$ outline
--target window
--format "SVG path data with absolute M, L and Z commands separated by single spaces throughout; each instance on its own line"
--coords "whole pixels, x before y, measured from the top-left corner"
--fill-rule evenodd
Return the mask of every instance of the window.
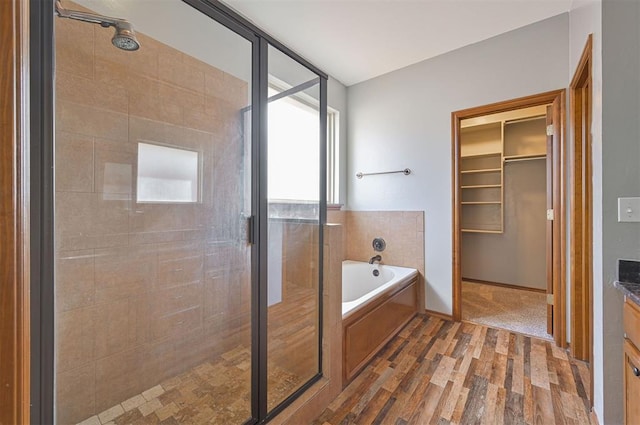
M 301 101 L 300 93 L 292 96 L 288 96 L 269 102 L 268 117 L 269 162 L 268 177 L 269 199 L 276 202 L 307 201 L 319 201 L 319 165 L 320 161 L 318 141 L 319 135 L 319 112 L 313 104 Z M 270 98 L 280 92 L 270 87 L 269 94 Z
M 137 202 L 149 202 L 190 203 L 199 202 L 199 156 L 198 152 L 184 149 L 140 142 L 138 146 L 137 195 Z
M 269 139 L 269 199 L 273 201 L 296 202 L 319 202 L 319 166 L 320 162 L 318 145 L 319 129 L 319 113 L 316 100 L 302 93 L 278 99 L 270 102 L 268 115 Z M 338 111 L 329 110 L 327 118 L 327 200 L 329 204 L 338 203 L 338 163 L 339 159 L 337 133 L 338 135 Z M 269 98 L 283 91 L 273 86 L 269 90 Z
M 328 107 L 327 116 L 327 204 L 331 205 L 331 204 L 335 205 L 339 204 L 339 174 L 340 170 L 339 143 L 339 112 Z

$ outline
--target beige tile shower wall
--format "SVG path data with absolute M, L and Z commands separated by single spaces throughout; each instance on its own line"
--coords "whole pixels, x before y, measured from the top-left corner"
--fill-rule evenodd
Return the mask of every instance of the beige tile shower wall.
M 56 354 L 57 424 L 75 423 L 104 410 L 220 352 L 249 341 L 249 246 L 242 243 L 242 139 L 240 109 L 247 105 L 247 83 L 141 34 L 137 34 L 143 47 L 137 52 L 124 52 L 111 46 L 112 31 L 77 21 L 57 19 L 56 24 Z M 203 163 L 201 202 L 192 204 L 140 204 L 136 202 L 137 144 L 140 140 L 198 151 Z
M 346 237 L 345 248 L 347 260 L 367 261 L 373 256 L 377 254 L 372 247 L 372 242 L 375 237 L 382 237 L 386 242 L 386 249 L 381 254 L 384 264 L 416 268 L 424 281 L 424 212 L 420 211 L 347 211 L 343 212 L 346 225 Z M 332 219 L 341 220 L 340 214 L 333 214 Z M 424 296 L 421 297 L 420 304 L 424 310 Z M 424 289 L 418 293 L 424 295 Z

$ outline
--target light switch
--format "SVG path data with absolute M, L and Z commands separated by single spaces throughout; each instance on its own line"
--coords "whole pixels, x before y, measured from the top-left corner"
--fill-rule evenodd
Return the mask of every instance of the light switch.
M 631 197 L 627 198 L 618 198 L 618 222 L 640 222 L 640 197 Z

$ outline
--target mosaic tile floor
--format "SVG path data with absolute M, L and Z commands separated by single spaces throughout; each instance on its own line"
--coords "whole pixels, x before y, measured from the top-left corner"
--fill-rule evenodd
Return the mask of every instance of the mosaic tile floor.
M 158 424 L 163 425 L 186 424 L 242 424 L 250 418 L 251 378 L 251 353 L 249 347 L 240 345 L 209 361 L 199 365 L 150 389 L 83 421 L 78 425 L 137 425 Z M 269 327 L 267 400 L 268 410 L 272 409 L 303 384 L 315 373 L 317 361 L 316 337 L 316 292 L 312 288 L 289 290 L 287 300 L 272 306 L 269 310 Z
M 251 373 L 250 350 L 245 347 L 240 346 L 222 355 L 214 362 L 204 363 L 182 374 L 168 380 L 105 411 L 82 422 L 81 425 L 128 425 L 159 424 L 163 425 L 180 424 L 241 424 L 250 418 L 250 377 Z M 269 387 L 271 392 L 287 391 L 302 384 L 301 379 L 281 368 L 271 366 L 269 376 Z
M 462 316 L 464 320 L 492 327 L 504 329 L 549 340 L 553 337 L 546 332 L 546 295 L 543 293 L 462 281 Z
M 243 347 L 238 347 L 220 356 L 215 363 L 208 362 L 168 380 L 105 411 L 81 423 L 83 425 L 163 424 L 184 423 L 241 423 L 250 416 L 250 395 L 249 391 L 250 365 L 250 351 Z

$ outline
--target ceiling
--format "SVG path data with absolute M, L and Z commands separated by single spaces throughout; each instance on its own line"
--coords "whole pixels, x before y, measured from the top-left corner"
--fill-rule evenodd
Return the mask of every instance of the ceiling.
M 347 86 L 355 84 L 409 65 L 547 18 L 569 11 L 573 0 L 223 0 L 230 6 L 286 45 Z

